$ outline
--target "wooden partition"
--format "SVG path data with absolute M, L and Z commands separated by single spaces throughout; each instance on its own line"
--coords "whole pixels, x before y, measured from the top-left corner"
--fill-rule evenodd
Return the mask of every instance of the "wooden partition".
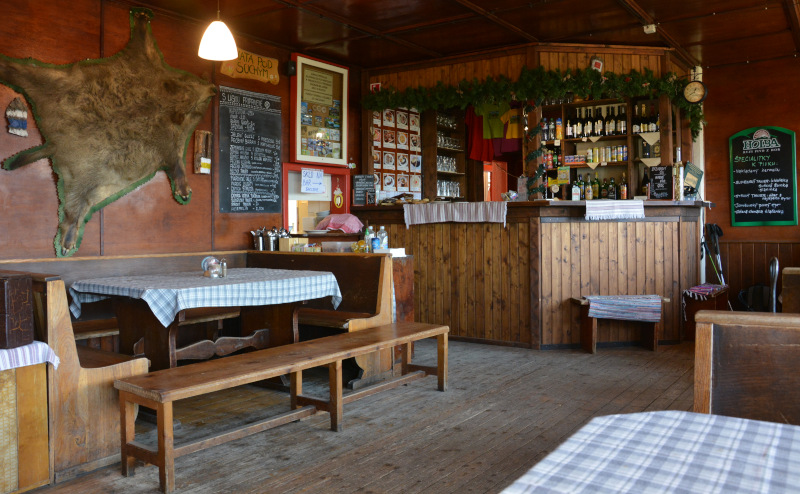
M 681 340 L 680 293 L 698 282 L 699 230 L 699 208 L 693 203 L 654 202 L 646 205 L 646 218 L 641 220 L 586 222 L 583 202 L 537 202 L 509 203 L 507 225 L 496 223 L 445 223 L 405 226 L 402 209 L 394 207 L 362 207 L 355 212 L 365 224 L 387 227 L 392 247 L 402 247 L 415 256 L 415 311 L 419 321 L 450 325 L 453 338 L 534 348 L 578 347 L 579 341 L 579 310 L 570 303 L 570 298 L 589 295 L 634 294 L 657 294 L 672 300 L 667 306 L 662 342 L 676 342 Z M 599 346 L 632 343 L 639 339 L 639 325 L 631 322 L 599 320 Z

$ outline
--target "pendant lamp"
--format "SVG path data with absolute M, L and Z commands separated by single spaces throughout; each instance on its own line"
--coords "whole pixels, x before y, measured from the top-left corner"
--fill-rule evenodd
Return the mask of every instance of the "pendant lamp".
M 217 20 L 213 21 L 206 30 L 201 41 L 198 52 L 199 57 L 209 60 L 220 61 L 232 60 L 238 58 L 238 53 L 234 38 L 231 32 L 228 28 L 220 19 L 219 0 L 218 1 Z

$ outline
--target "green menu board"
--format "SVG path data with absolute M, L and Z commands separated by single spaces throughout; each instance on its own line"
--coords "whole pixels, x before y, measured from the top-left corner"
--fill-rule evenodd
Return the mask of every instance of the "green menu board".
M 768 126 L 748 128 L 729 138 L 730 154 L 731 211 L 733 226 L 785 226 L 798 224 L 795 132 L 784 128 Z

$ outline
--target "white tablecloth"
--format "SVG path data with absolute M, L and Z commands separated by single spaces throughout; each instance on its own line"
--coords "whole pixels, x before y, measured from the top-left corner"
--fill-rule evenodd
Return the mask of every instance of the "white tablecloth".
M 596 417 L 504 491 L 506 494 L 535 493 L 630 493 L 634 494 L 676 492 L 685 493 L 759 493 L 798 492 L 800 488 L 800 427 L 782 424 L 721 416 L 677 411 L 665 411 Z
M 228 269 L 226 278 L 206 278 L 201 271 L 155 275 L 128 276 L 79 280 L 68 289 L 73 299 L 69 309 L 78 318 L 81 312 L 81 304 L 101 300 L 110 296 L 121 296 L 142 299 L 147 302 L 154 314 L 166 328 L 181 310 L 202 307 L 229 307 L 270 305 L 294 302 L 331 296 L 334 308 L 341 302 L 341 293 L 334 275 L 330 272 L 255 268 Z
M 493 222 L 506 224 L 507 202 L 501 201 L 493 201 L 495 202 L 451 203 L 404 204 L 404 215 L 407 228 L 412 225 L 419 224 L 449 222 Z
M 0 371 L 48 362 L 57 368 L 60 362 L 58 357 L 46 343 L 39 341 L 33 341 L 32 343 L 12 349 L 0 349 Z

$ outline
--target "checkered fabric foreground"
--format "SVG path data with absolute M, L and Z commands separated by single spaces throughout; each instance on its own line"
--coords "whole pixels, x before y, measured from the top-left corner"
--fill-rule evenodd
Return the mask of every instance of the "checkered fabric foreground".
M 674 411 L 604 416 L 592 420 L 503 492 L 507 494 L 532 493 L 660 493 L 669 492 L 692 493 L 752 493 L 797 492 L 800 487 L 800 427 L 789 425 L 713 415 Z
M 202 272 L 192 272 L 152 275 L 100 278 L 77 281 L 68 289 L 73 300 L 69 310 L 78 318 L 81 312 L 81 304 L 98 301 L 111 296 L 123 296 L 145 300 L 155 315 L 166 328 L 181 310 L 202 307 L 231 307 L 281 304 L 331 296 L 334 309 L 341 301 L 341 293 L 334 275 L 330 272 L 252 268 L 229 269 L 225 278 L 205 278 Z

